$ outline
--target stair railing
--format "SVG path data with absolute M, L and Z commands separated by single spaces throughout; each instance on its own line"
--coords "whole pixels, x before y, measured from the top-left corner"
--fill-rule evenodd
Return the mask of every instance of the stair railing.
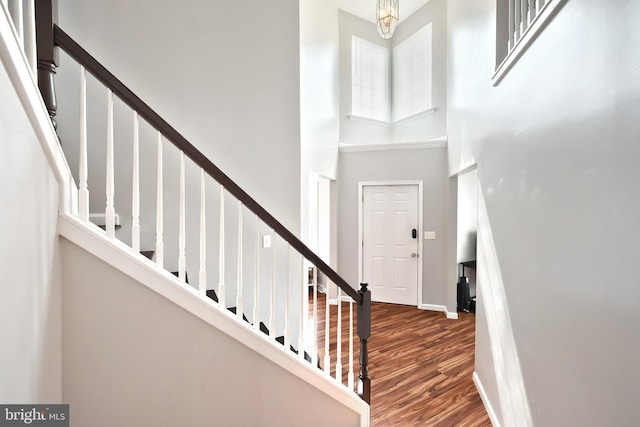
M 1 0 L 0 4 L 7 12 L 13 25 L 13 29 L 19 44 L 26 57 L 30 70 L 35 80 L 37 77 L 37 64 L 36 41 L 35 6 L 36 0 Z
M 114 95 L 131 109 L 133 116 L 131 230 L 131 251 L 138 255 L 141 249 L 140 180 L 140 125 L 143 121 L 155 130 L 157 139 L 156 219 L 155 264 L 160 269 L 165 268 L 164 209 L 164 140 L 169 142 L 179 151 L 179 224 L 177 281 L 189 288 L 186 266 L 186 247 L 187 223 L 186 182 L 187 159 L 200 170 L 198 294 L 203 298 L 210 296 L 218 301 L 217 307 L 227 312 L 227 303 L 235 296 L 227 294 L 229 290 L 226 267 L 230 259 L 225 243 L 237 238 L 235 315 L 242 323 L 250 314 L 255 332 L 268 334 L 271 341 L 294 353 L 313 368 L 322 368 L 327 376 L 334 374 L 335 381 L 356 392 L 369 404 L 371 380 L 368 376 L 368 342 L 371 332 L 371 296 L 366 283 L 356 290 L 195 147 L 69 36 L 55 24 L 55 14 L 45 8 L 54 0 L 40 0 L 38 4 L 37 15 L 39 80 L 45 103 L 53 120 L 57 109 L 53 77 L 56 71 L 57 55 L 55 44 L 80 65 L 80 135 L 78 181 L 78 217 L 89 225 L 90 191 L 87 128 L 87 72 L 107 89 L 107 123 L 105 232 L 108 238 L 116 239 L 114 128 Z M 218 286 L 209 284 L 207 267 L 207 194 L 211 193 L 211 178 L 219 184 Z M 328 295 L 329 282 L 338 286 L 336 343 L 330 346 L 331 312 Z M 255 255 L 247 262 L 253 265 L 253 310 L 245 310 L 245 298 L 251 295 L 243 287 L 251 284 L 246 279 L 245 253 L 252 249 Z M 354 381 L 353 363 L 355 352 L 353 346 L 353 322 L 357 320 L 357 334 L 360 341 L 359 358 L 360 368 L 356 385 Z M 237 205 L 237 234 L 229 237 L 229 198 Z M 318 272 L 326 279 L 327 295 L 324 299 L 324 317 L 319 309 Z M 260 259 L 260 246 L 265 244 L 266 232 L 273 241 L 272 257 L 268 260 Z M 284 275 L 284 318 L 279 318 L 277 290 L 282 279 Z M 256 236 L 253 248 L 245 248 L 245 231 Z M 269 292 L 269 309 L 260 308 L 261 293 Z M 291 313 L 292 306 L 300 309 L 297 325 L 293 324 Z M 275 247 L 279 244 L 286 254 L 285 260 L 277 259 Z M 348 299 L 349 309 L 344 322 L 342 312 L 343 299 Z M 270 280 L 264 281 L 264 265 L 271 265 Z M 276 337 L 276 326 L 284 323 L 284 337 Z M 302 270 L 308 264 L 312 265 L 310 282 Z M 348 372 L 342 372 L 342 359 L 349 359 Z M 284 273 L 276 272 L 276 265 L 285 264 Z M 357 304 L 357 317 L 353 317 L 353 304 Z M 255 216 L 255 220 L 245 218 L 249 212 Z M 290 332 L 296 328 L 298 337 L 292 337 Z M 331 360 L 334 353 L 335 367 L 331 370 Z M 310 288 L 312 296 L 303 291 Z M 348 339 L 348 346 L 341 344 Z

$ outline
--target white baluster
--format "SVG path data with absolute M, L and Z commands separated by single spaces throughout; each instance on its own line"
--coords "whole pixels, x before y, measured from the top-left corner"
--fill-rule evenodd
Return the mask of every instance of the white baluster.
M 515 0 L 515 6 L 514 10 L 515 16 L 514 15 L 515 25 L 515 35 L 514 39 L 516 43 L 520 40 L 521 36 L 522 23 L 521 4 L 521 0 Z
M 23 15 L 23 9 L 22 0 L 9 0 L 9 9 L 18 38 L 20 45 L 24 51 L 24 41 L 23 24 L 24 20 Z
M 300 255 L 300 268 L 299 268 L 302 278 L 301 282 L 299 286 L 301 294 L 300 305 L 299 327 L 298 346 L 298 355 L 300 360 L 304 360 L 305 346 L 305 335 L 306 319 L 308 315 L 308 286 L 305 282 L 305 277 L 304 270 L 304 258 Z
M 238 249 L 237 272 L 237 288 L 236 311 L 236 316 L 239 320 L 243 320 L 243 264 L 242 260 L 243 244 L 243 215 L 242 204 L 239 200 L 238 207 Z
M 317 267 L 313 267 L 313 276 L 312 280 L 313 284 L 313 310 L 312 323 L 313 327 L 312 338 L 313 342 L 311 359 L 312 357 L 312 366 L 316 367 L 318 362 L 317 345 L 318 336 L 317 332 L 318 326 L 318 296 Z
M 80 84 L 80 136 L 79 159 L 79 189 L 78 194 L 79 212 L 79 216 L 82 221 L 86 223 L 89 219 L 89 201 L 88 178 L 87 142 L 87 120 L 86 97 L 86 69 L 81 65 Z
M 200 218 L 200 259 L 199 282 L 199 291 L 204 297 L 206 294 L 206 222 L 206 198 L 205 177 L 205 173 L 204 169 L 201 169 L 201 188 L 200 201 L 201 205 Z
M 185 217 L 185 167 L 184 152 L 180 151 L 180 173 L 179 206 L 179 240 L 178 244 L 179 248 L 178 267 L 178 277 L 180 281 L 185 282 L 186 280 L 186 251 L 185 236 L 186 232 Z
M 106 233 L 109 238 L 115 238 L 115 222 L 114 189 L 114 177 L 115 173 L 114 168 L 114 129 L 113 106 L 113 93 L 109 88 L 108 92 L 107 105 L 108 110 L 107 125 L 107 156 L 106 179 L 106 208 L 105 212 L 106 218 Z
M 349 360 L 348 383 L 348 387 L 350 390 L 354 390 L 354 362 L 353 339 L 353 301 L 351 298 L 349 301 Z
M 225 293 L 226 291 L 225 278 L 225 218 L 224 187 L 220 185 L 220 209 L 219 240 L 219 282 L 218 286 L 219 296 L 218 294 L 219 304 L 222 308 L 226 308 L 226 299 Z
M 284 342 L 284 346 L 286 350 L 290 350 L 290 244 L 287 244 L 286 282 L 285 305 L 285 319 Z
M 337 347 L 335 379 L 342 384 L 342 359 L 341 355 L 342 349 L 342 317 L 341 290 L 338 286 L 337 303 L 338 307 L 337 316 Z
M 158 131 L 157 146 L 157 195 L 156 218 L 156 263 L 159 268 L 163 268 L 163 247 L 164 249 L 163 240 L 163 157 L 162 138 L 162 134 Z
M 259 300 L 260 296 L 259 291 L 259 282 L 260 268 L 259 259 L 260 237 L 260 220 L 258 216 L 256 216 L 256 231 L 255 254 L 255 269 L 254 292 L 254 305 L 253 316 L 254 328 L 256 331 L 260 331 L 260 307 Z
M 275 329 L 275 305 L 276 283 L 275 281 L 276 263 L 275 232 L 272 230 L 271 234 L 273 235 L 272 256 L 272 262 L 270 294 L 270 308 L 269 331 L 269 336 L 274 342 L 276 338 Z
M 133 166 L 132 189 L 132 248 L 135 254 L 140 252 L 140 212 L 139 179 L 139 119 L 137 111 L 134 110 L 133 125 Z
M 324 367 L 324 372 L 326 375 L 330 375 L 330 353 L 329 355 L 330 343 L 329 341 L 330 337 L 330 310 L 329 303 L 330 285 L 331 284 L 327 283 L 326 291 L 325 306 L 325 342 Z
M 521 12 L 522 30 L 522 34 L 524 34 L 528 28 L 529 20 L 529 13 L 528 4 L 529 0 L 521 0 Z
M 25 0 L 25 9 L 24 32 L 24 49 L 34 80 L 37 81 L 37 52 L 36 37 L 35 14 L 35 0 Z

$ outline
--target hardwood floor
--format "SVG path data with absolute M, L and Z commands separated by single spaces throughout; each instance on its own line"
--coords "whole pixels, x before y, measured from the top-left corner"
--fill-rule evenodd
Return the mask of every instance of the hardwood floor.
M 492 426 L 472 380 L 474 365 L 475 313 L 459 313 L 459 320 L 446 319 L 443 313 L 420 310 L 414 307 L 380 303 L 373 303 L 372 314 L 372 337 L 369 343 L 369 375 L 372 379 L 371 427 L 404 426 L 432 426 L 436 427 L 467 426 L 471 427 Z M 349 303 L 342 303 L 342 345 L 343 383 L 347 385 L 348 361 L 348 319 Z M 331 306 L 330 340 L 331 372 L 335 377 L 337 317 L 337 306 Z M 319 294 L 318 348 L 321 364 L 324 356 L 324 295 Z M 357 379 L 359 366 L 358 361 L 359 341 L 354 336 L 354 371 Z M 354 304 L 354 318 L 356 309 Z

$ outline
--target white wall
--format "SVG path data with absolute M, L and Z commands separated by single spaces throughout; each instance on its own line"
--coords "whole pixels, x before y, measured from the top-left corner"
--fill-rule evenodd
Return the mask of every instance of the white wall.
M 73 424 L 99 426 L 128 425 L 190 425 L 297 426 L 301 424 L 312 426 L 359 426 L 358 414 L 337 400 L 324 393 L 208 323 L 65 239 L 61 239 L 64 316 L 62 320 L 63 338 L 63 399 L 71 405 Z
M 636 403 L 640 397 L 640 371 L 634 369 L 640 352 L 640 336 L 635 325 L 640 324 L 640 283 L 631 270 L 640 257 L 637 243 L 640 172 L 636 164 L 640 154 L 638 124 L 640 88 L 640 31 L 636 24 L 640 16 L 640 5 L 634 2 L 568 1 L 499 84 L 493 88 L 490 78 L 494 67 L 495 2 L 491 0 L 469 1 L 449 0 L 449 106 L 448 119 L 450 175 L 478 162 L 481 201 L 486 207 L 486 217 L 478 224 L 485 244 L 480 254 L 490 265 L 478 266 L 480 298 L 489 290 L 501 291 L 505 301 L 480 301 L 479 306 L 506 301 L 506 310 L 497 327 L 510 326 L 515 345 L 515 356 L 523 384 L 522 390 L 500 391 L 501 385 L 514 383 L 513 379 L 501 377 L 499 371 L 513 373 L 493 361 L 499 354 L 490 333 L 478 334 L 476 369 L 488 393 L 489 401 L 505 426 L 514 412 L 505 399 L 512 392 L 524 391 L 531 419 L 533 425 L 632 425 L 637 423 Z M 478 322 L 495 312 L 478 315 Z M 488 323 L 478 325 L 479 330 L 486 331 Z
M 445 0 L 431 0 L 408 18 L 401 20 L 392 38 L 384 41 L 379 35 L 374 24 L 340 10 L 340 142 L 350 144 L 375 144 L 429 141 L 446 135 L 447 89 L 447 62 L 446 58 L 447 46 L 446 17 L 447 9 Z M 432 105 L 437 108 L 436 113 L 393 127 L 387 127 L 350 120 L 347 116 L 351 114 L 351 44 L 353 35 L 389 49 L 389 60 L 393 62 L 393 48 L 414 34 L 430 22 L 432 22 L 432 58 L 433 68 L 432 89 L 433 87 Z M 390 88 L 393 92 L 393 75 L 390 71 Z
M 338 198 L 338 206 L 340 213 L 338 221 L 338 272 L 353 286 L 358 285 L 358 182 L 423 180 L 423 229 L 436 232 L 437 240 L 422 240 L 423 284 L 423 300 L 418 303 L 448 306 L 449 311 L 455 312 L 455 305 L 450 307 L 449 288 L 455 288 L 455 282 L 449 284 L 447 274 L 447 250 L 448 182 L 446 167 L 446 148 L 394 149 L 379 151 L 341 152 L 340 159 Z
M 61 319 L 58 241 L 56 229 L 58 205 L 58 183 L 23 104 L 25 92 L 21 91 L 19 96 L 14 87 L 27 71 L 26 64 L 12 64 L 18 57 L 10 58 L 7 47 L 11 42 L 17 52 L 15 40 L 7 38 L 5 21 L 1 21 L 2 32 L 0 42 L 0 91 L 2 98 L 0 105 L 0 179 L 3 201 L 0 210 L 0 267 L 3 277 L 0 283 L 0 339 L 2 349 L 0 353 L 0 403 L 62 403 L 61 384 Z M 16 68 L 21 69 L 22 75 L 16 74 Z M 31 90 L 35 95 L 35 87 L 32 82 Z M 0 21 L 5 19 L 0 9 Z
M 329 179 L 335 179 L 337 174 L 339 119 L 338 112 L 339 104 L 338 33 L 338 9 L 335 1 L 301 0 L 300 5 L 300 94 L 301 151 L 301 193 L 302 236 L 306 238 L 308 231 L 308 203 L 309 173 L 313 173 Z

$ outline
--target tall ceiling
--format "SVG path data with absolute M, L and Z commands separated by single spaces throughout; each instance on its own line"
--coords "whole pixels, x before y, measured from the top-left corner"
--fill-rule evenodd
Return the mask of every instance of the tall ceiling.
M 375 12 L 376 0 L 337 0 L 338 8 L 375 24 Z M 430 0 L 399 0 L 400 23 L 429 1 Z

